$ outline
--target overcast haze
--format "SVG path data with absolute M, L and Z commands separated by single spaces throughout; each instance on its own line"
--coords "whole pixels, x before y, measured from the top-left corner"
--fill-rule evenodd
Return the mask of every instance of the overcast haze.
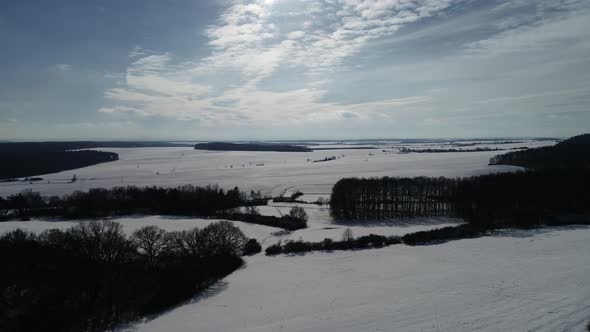
M 39 1 L 22 0 L 3 3 L 0 18 L 0 139 L 294 139 L 528 136 L 570 136 L 590 130 L 590 1 L 584 0 L 491 0 L 325 0 L 321 1 L 273 0 L 246 1 L 116 0 L 89 1 L 69 0 Z

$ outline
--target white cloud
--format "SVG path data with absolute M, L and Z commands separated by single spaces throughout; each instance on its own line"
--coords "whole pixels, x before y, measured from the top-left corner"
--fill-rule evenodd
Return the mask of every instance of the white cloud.
M 57 64 L 54 66 L 57 70 L 62 71 L 68 71 L 72 70 L 72 65 L 68 64 Z
M 300 30 L 296 31 L 294 31 L 287 33 L 287 38 L 290 39 L 300 39 L 304 37 L 305 36 L 305 32 Z
M 436 112 L 445 112 L 450 116 L 472 115 L 477 105 L 488 105 L 502 100 L 513 101 L 534 96 L 538 92 L 514 91 L 514 96 L 499 91 L 507 86 L 517 85 L 516 77 L 546 77 L 547 72 L 558 70 L 560 62 L 578 58 L 590 49 L 587 27 L 587 16 L 579 13 L 589 6 L 580 0 L 540 1 L 507 1 L 485 12 L 473 13 L 468 17 L 448 21 L 438 18 L 444 24 L 401 36 L 398 44 L 390 44 L 391 48 L 426 37 L 449 36 L 454 33 L 467 36 L 464 47 L 449 54 L 438 56 L 434 54 L 413 62 L 380 67 L 376 71 L 391 72 L 387 79 L 413 83 L 447 82 L 445 92 L 434 93 L 418 90 L 396 93 L 396 98 L 376 98 L 372 101 L 346 104 L 327 101 L 329 84 L 333 83 L 334 75 L 353 69 L 356 64 L 350 62 L 355 55 L 412 23 L 444 14 L 453 4 L 470 3 L 465 0 L 338 0 L 273 2 L 261 1 L 232 1 L 214 24 L 204 32 L 208 40 L 209 55 L 202 58 L 179 61 L 170 53 L 157 54 L 137 48 L 130 52 L 131 63 L 124 76 L 124 83 L 107 91 L 105 95 L 108 105 L 99 110 L 104 113 L 130 113 L 167 116 L 179 119 L 199 119 L 202 126 L 292 123 L 299 124 L 339 120 L 352 122 L 370 119 L 396 119 L 406 112 L 405 117 L 423 117 L 418 121 L 421 125 L 434 126 L 445 122 Z M 292 76 L 281 77 L 285 71 L 297 72 L 296 83 L 286 88 L 271 82 L 287 82 Z M 535 7 L 524 14 L 509 16 L 524 6 Z M 484 89 L 472 82 L 495 81 Z M 516 80 L 503 85 L 498 80 Z
M 223 121 L 239 121 L 268 122 L 290 120 L 298 121 L 323 112 L 350 118 L 353 113 L 358 116 L 421 101 L 414 99 L 387 100 L 351 105 L 337 105 L 322 101 L 330 73 L 345 69 L 344 60 L 357 53 L 370 40 L 390 35 L 404 25 L 432 15 L 448 7 L 450 1 L 415 0 L 403 2 L 395 1 L 341 1 L 300 2 L 294 9 L 280 11 L 280 2 L 250 1 L 233 3 L 222 13 L 217 24 L 209 27 L 206 31 L 212 53 L 207 57 L 193 61 L 175 62 L 171 53 L 157 54 L 137 47 L 128 54 L 133 61 L 127 70 L 124 84 L 104 93 L 109 105 L 99 109 L 103 113 L 129 112 L 147 115 L 157 115 L 200 119 L 213 124 Z M 281 68 L 292 68 L 305 75 L 300 88 L 287 91 L 264 91 L 259 86 L 262 81 L 273 76 Z M 300 20 L 299 30 L 286 30 L 285 22 L 287 18 Z

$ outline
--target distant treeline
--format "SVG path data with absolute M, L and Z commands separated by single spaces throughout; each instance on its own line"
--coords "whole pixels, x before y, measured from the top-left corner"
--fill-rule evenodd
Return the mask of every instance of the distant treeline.
M 4 153 L 9 152 L 19 151 L 38 152 L 42 151 L 46 152 L 51 151 L 61 151 L 98 148 L 128 148 L 151 147 L 187 147 L 191 145 L 188 143 L 175 143 L 159 141 L 65 141 L 59 142 L 14 142 L 0 143 L 0 152 Z
M 439 148 L 437 149 L 433 149 L 429 148 L 425 149 L 411 149 L 403 147 L 398 150 L 402 153 L 441 153 L 464 152 L 481 152 L 498 151 L 502 151 L 507 149 L 497 148 L 485 148 L 463 149 L 454 149 L 456 148 L 444 149 Z M 517 150 L 528 149 L 525 147 L 521 147 L 517 148 L 513 148 L 510 150 Z
M 13 151 L 0 152 L 0 179 L 10 179 L 35 175 L 47 174 L 85 167 L 101 163 L 118 160 L 118 154 L 110 152 L 94 151 L 90 150 L 76 151 L 25 151 L 11 150 Z
M 123 233 L 121 225 L 111 221 L 82 223 L 64 231 L 56 229 L 48 230 L 38 235 L 20 229 L 0 236 L 0 259 L 4 265 L 0 277 L 0 332 L 27 331 L 97 331 L 114 330 L 118 325 L 156 314 L 188 300 L 217 281 L 243 265 L 242 255 L 247 238 L 239 229 L 226 221 L 214 223 L 202 229 L 195 229 L 179 232 L 167 232 L 154 226 L 147 226 L 138 230 L 128 237 Z
M 458 179 L 421 177 L 413 178 L 404 178 L 390 177 L 367 179 L 343 179 L 337 182 L 333 188 L 330 204 L 333 215 L 337 218 L 376 219 L 389 217 L 444 216 L 464 218 L 469 223 L 487 228 L 511 226 L 532 226 L 544 223 L 567 223 L 563 216 L 569 213 L 586 213 L 589 209 L 590 193 L 587 189 L 587 183 L 590 183 L 590 172 L 586 170 L 558 170 L 550 170 L 492 174 Z
M 213 142 L 211 143 L 202 143 L 196 144 L 194 148 L 198 150 L 225 151 L 263 151 L 286 152 L 308 152 L 313 151 L 305 146 L 288 145 L 284 144 L 256 144 L 252 143 L 244 144 L 221 142 Z
M 311 149 L 314 151 L 319 151 L 338 150 L 373 150 L 378 149 L 378 147 L 364 146 L 345 146 L 341 147 L 315 147 Z
M 186 185 L 174 188 L 148 187 L 138 187 L 132 186 L 107 189 L 98 188 L 92 189 L 87 192 L 77 191 L 67 195 L 61 196 L 42 197 L 39 193 L 27 192 L 0 198 L 0 220 L 19 219 L 26 219 L 34 217 L 53 217 L 71 219 L 98 218 L 136 214 L 151 215 L 155 214 L 168 215 L 191 216 L 231 219 L 288 229 L 306 228 L 306 220 L 300 220 L 289 216 L 281 217 L 254 215 L 227 211 L 241 206 L 256 205 L 266 205 L 269 198 L 265 198 L 258 192 L 242 193 L 237 187 L 226 191 L 216 186 L 199 187 L 191 185 Z
M 118 160 L 118 153 L 87 150 L 83 151 L 71 151 L 76 150 L 108 147 L 113 148 L 157 147 L 190 146 L 186 144 L 152 141 L 73 141 L 71 142 L 32 142 L 0 143 L 0 180 L 54 173 L 69 170 L 85 167 L 101 163 Z
M 518 151 L 496 156 L 490 159 L 490 165 L 511 165 L 524 167 L 534 169 L 563 168 L 590 168 L 590 134 L 585 134 L 576 136 L 560 142 L 553 146 L 530 149 L 523 151 Z

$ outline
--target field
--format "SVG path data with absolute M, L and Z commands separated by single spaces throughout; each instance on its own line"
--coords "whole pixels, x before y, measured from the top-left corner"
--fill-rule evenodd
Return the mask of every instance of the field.
M 121 148 L 99 148 L 98 150 L 119 153 L 119 160 L 112 162 L 42 176 L 43 180 L 34 182 L 22 181 L 0 183 L 0 197 L 30 189 L 46 195 L 63 194 L 78 190 L 87 190 L 91 188 L 136 185 L 176 186 L 186 184 L 202 185 L 217 184 L 225 188 L 237 186 L 243 190 L 259 190 L 267 194 L 278 195 L 298 190 L 308 194 L 329 194 L 333 183 L 344 177 L 397 176 L 448 176 L 453 177 L 477 175 L 491 172 L 512 171 L 520 168 L 509 166 L 487 166 L 489 159 L 500 152 L 418 153 L 400 154 L 395 151 L 401 147 L 418 148 L 448 148 L 451 144 L 433 143 L 402 144 L 391 142 L 381 142 L 370 146 L 379 148 L 374 150 L 336 150 L 357 145 L 349 144 L 323 144 L 319 146 L 337 149 L 298 153 L 282 152 L 236 152 L 195 150 L 191 147 Z M 520 143 L 494 145 L 488 142 L 476 146 L 507 148 L 525 146 L 533 147 L 552 144 L 552 141 L 524 141 Z M 314 163 L 313 161 L 336 156 L 336 160 Z M 77 181 L 70 181 L 75 174 Z
M 590 316 L 590 289 L 586 283 L 590 272 L 590 226 L 571 226 L 525 230 L 507 230 L 487 237 L 455 241 L 437 245 L 413 247 L 398 245 L 380 249 L 308 253 L 304 255 L 267 257 L 261 254 L 245 258 L 248 264 L 191 301 L 160 315 L 121 329 L 132 331 L 458 331 L 584 331 Z M 100 149 L 119 153 L 120 160 L 114 162 L 43 176 L 43 181 L 0 183 L 0 195 L 4 196 L 30 189 L 46 195 L 63 194 L 78 190 L 126 185 L 150 185 L 165 186 L 217 184 L 225 188 L 237 186 L 243 190 L 258 190 L 274 196 L 302 191 L 300 200 L 312 202 L 321 197 L 327 198 L 334 183 L 343 177 L 402 176 L 441 176 L 456 177 L 519 170 L 510 166 L 487 166 L 489 158 L 501 152 L 397 153 L 400 144 L 388 142 L 368 144 L 378 149 L 368 150 L 340 149 L 300 153 L 195 151 L 191 148 L 174 147 L 156 148 Z M 258 239 L 264 247 L 286 239 L 316 241 L 328 238 L 339 240 L 347 227 L 357 236 L 371 234 L 396 235 L 458 224 L 462 220 L 443 218 L 358 221 L 332 220 L 328 207 L 304 204 L 309 217 L 308 228 L 288 233 L 272 227 L 234 222 L 247 236 Z M 216 220 L 163 216 L 133 216 L 116 219 L 128 234 L 145 225 L 156 225 L 170 231 L 205 226 Z M 40 232 L 46 229 L 72 227 L 76 222 L 33 220 L 0 223 L 0 234 L 18 228 Z M 515 143 L 465 142 L 458 148 L 539 146 L 555 143 L 547 141 L 526 141 Z M 272 203 L 259 207 L 261 214 L 281 216 L 297 203 Z M 450 143 L 422 143 L 402 145 L 411 148 L 450 148 Z M 322 143 L 323 148 L 340 148 L 363 145 L 335 143 Z M 332 156 L 337 159 L 324 162 L 311 162 Z M 78 181 L 69 181 L 75 173 Z
M 246 267 L 236 272 L 214 287 L 206 294 L 155 319 L 130 327 L 129 331 L 300 331 L 582 331 L 590 315 L 590 289 L 586 283 L 590 271 L 590 258 L 586 254 L 590 248 L 590 228 L 575 228 L 571 227 L 531 231 L 507 231 L 497 236 L 463 240 L 434 246 L 412 247 L 397 245 L 381 249 L 325 253 L 321 252 L 300 256 L 265 257 L 260 255 L 249 258 Z

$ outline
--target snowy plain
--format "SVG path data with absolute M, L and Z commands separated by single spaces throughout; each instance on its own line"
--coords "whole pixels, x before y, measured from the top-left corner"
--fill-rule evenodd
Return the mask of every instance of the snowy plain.
M 191 146 L 183 147 L 133 148 L 102 148 L 97 150 L 119 153 L 119 160 L 78 169 L 43 175 L 43 180 L 31 183 L 26 181 L 0 182 L 0 197 L 28 190 L 39 192 L 43 195 L 62 195 L 78 190 L 134 185 L 139 186 L 152 185 L 170 187 L 187 184 L 202 185 L 216 184 L 227 189 L 237 186 L 242 190 L 258 190 L 274 196 L 299 190 L 307 194 L 329 194 L 334 183 L 345 177 L 412 176 L 438 176 L 459 177 L 515 170 L 520 168 L 511 166 L 487 166 L 490 158 L 506 151 L 442 153 L 421 153 L 399 154 L 390 145 L 375 145 L 375 150 L 322 150 L 310 152 L 239 152 L 194 150 Z M 556 143 L 549 141 L 529 141 L 514 145 L 534 147 Z M 313 162 L 328 157 L 337 157 L 338 159 L 326 162 Z M 410 148 L 419 148 L 425 144 L 405 144 Z M 78 181 L 70 182 L 75 174 Z M 493 147 L 507 148 L 506 144 Z M 440 144 L 436 147 L 450 147 Z
M 590 287 L 587 281 L 590 274 L 590 228 L 572 226 L 523 231 L 505 231 L 494 236 L 456 241 L 437 245 L 411 247 L 398 244 L 387 248 L 355 251 L 317 252 L 304 255 L 268 257 L 261 254 L 246 258 L 246 266 L 232 274 L 192 301 L 128 327 L 129 331 L 372 331 L 584 331 L 590 316 Z M 119 153 L 120 161 L 42 176 L 44 181 L 34 183 L 22 182 L 0 183 L 0 197 L 30 189 L 46 195 L 61 194 L 98 187 L 159 185 L 165 186 L 218 184 L 226 189 L 236 186 L 243 190 L 259 190 L 273 196 L 301 191 L 306 194 L 299 199 L 310 202 L 329 195 L 332 185 L 342 177 L 403 176 L 469 176 L 493 172 L 514 171 L 517 167 L 487 165 L 489 158 L 503 152 L 427 153 L 397 154 L 394 145 L 373 150 L 327 150 L 304 153 L 196 151 L 191 148 L 156 148 L 100 149 Z M 234 222 L 247 236 L 257 238 L 266 247 L 280 240 L 295 239 L 319 241 L 326 237 L 338 240 L 349 226 L 355 236 L 370 234 L 395 235 L 458 224 L 460 220 L 446 219 L 379 220 L 362 223 L 333 221 L 326 206 L 304 205 L 309 217 L 308 228 L 285 234 L 272 227 Z M 145 225 L 156 225 L 169 231 L 203 227 L 217 220 L 160 216 L 133 216 L 112 219 L 121 223 L 127 234 Z M 76 222 L 32 220 L 0 223 L 0 234 L 18 228 L 40 232 L 49 228 L 69 228 Z M 279 215 L 287 213 L 294 204 L 272 203 L 259 209 L 262 214 Z M 329 162 L 311 162 L 331 155 L 340 158 Z M 445 145 L 421 144 L 422 148 L 450 148 Z M 526 146 L 539 146 L 555 143 L 531 141 Z M 515 143 L 500 147 L 520 147 L 522 143 Z M 79 181 L 69 182 L 75 173 Z
M 346 332 L 369 331 L 584 331 L 590 315 L 590 288 L 587 283 L 590 272 L 590 227 L 563 227 L 526 231 L 506 231 L 496 236 L 462 240 L 437 245 L 413 247 L 398 245 L 380 249 L 326 253 L 320 252 L 299 256 L 268 257 L 259 255 L 247 258 L 247 266 L 235 272 L 213 287 L 205 294 L 152 320 L 146 320 L 126 330 L 139 332 L 174 331 L 291 331 L 335 331 Z

